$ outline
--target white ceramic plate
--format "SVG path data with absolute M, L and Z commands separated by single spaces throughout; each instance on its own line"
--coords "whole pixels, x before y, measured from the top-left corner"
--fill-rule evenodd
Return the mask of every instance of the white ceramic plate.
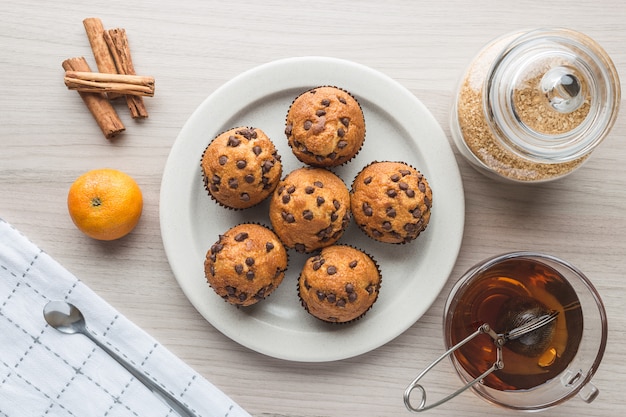
M 344 60 L 320 57 L 303 57 L 275 61 L 250 70 L 229 81 L 208 97 L 191 116 L 182 129 L 172 148 L 164 170 L 160 199 L 161 231 L 167 257 L 178 283 L 192 304 L 214 327 L 233 340 L 263 354 L 288 360 L 314 362 L 344 359 L 370 351 L 395 338 L 418 320 L 434 301 L 446 282 L 458 255 L 464 228 L 464 197 L 459 170 L 446 136 L 432 115 L 416 97 L 394 80 L 370 68 Z M 383 277 L 380 295 L 373 307 L 362 319 L 345 325 L 328 324 L 312 317 L 301 307 L 297 294 L 297 278 L 306 256 L 289 250 L 289 268 L 282 284 L 271 296 L 251 307 L 237 308 L 223 301 L 206 283 L 203 266 L 206 252 L 224 231 L 241 222 L 254 221 L 270 226 L 267 201 L 254 208 L 238 211 L 224 209 L 211 200 L 204 188 L 199 164 L 203 150 L 217 134 L 236 126 L 252 126 L 264 130 L 274 142 L 284 163 L 283 175 L 302 165 L 292 154 L 284 134 L 285 117 L 292 100 L 303 91 L 321 85 L 335 85 L 350 91 L 362 105 L 366 122 L 366 140 L 360 153 L 349 163 L 334 170 L 349 187 L 358 171 L 373 160 L 405 161 L 420 170 L 428 179 L 433 190 L 433 211 L 429 227 L 412 243 L 400 245 L 378 243 L 365 236 L 353 222 L 339 242 L 359 247 L 374 256 L 380 266 Z

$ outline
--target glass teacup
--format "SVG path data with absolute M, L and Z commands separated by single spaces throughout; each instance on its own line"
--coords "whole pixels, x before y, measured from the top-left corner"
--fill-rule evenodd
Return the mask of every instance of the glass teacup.
M 600 392 L 590 381 L 599 365 L 605 350 L 607 339 L 607 322 L 605 309 L 598 292 L 582 272 L 570 264 L 553 256 L 530 252 L 515 252 L 497 256 L 482 262 L 468 270 L 454 286 L 446 302 L 444 317 L 444 334 L 447 351 L 409 385 L 405 394 L 405 403 L 411 411 L 422 411 L 436 406 L 470 388 L 480 397 L 491 403 L 511 409 L 530 411 L 537 411 L 555 406 L 577 395 L 587 402 L 593 401 Z M 465 385 L 455 393 L 430 406 L 425 405 L 425 390 L 417 381 L 447 355 Z M 422 402 L 417 408 L 411 404 L 410 394 L 416 387 L 423 393 Z

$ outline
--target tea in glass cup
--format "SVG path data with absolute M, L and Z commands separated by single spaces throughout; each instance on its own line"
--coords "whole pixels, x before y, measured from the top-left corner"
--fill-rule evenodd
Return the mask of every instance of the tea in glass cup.
M 505 335 L 513 329 L 547 314 L 555 314 L 555 320 L 513 340 L 505 340 L 499 348 L 503 367 L 492 372 L 470 388 L 489 402 L 510 408 L 524 410 L 537 410 L 554 406 L 583 391 L 585 400 L 591 402 L 599 391 L 589 383 L 601 360 L 606 346 L 607 325 L 604 307 L 597 291 L 583 273 L 568 263 L 548 255 L 529 252 L 516 252 L 498 256 L 473 267 L 454 286 L 446 303 L 444 318 L 445 343 L 447 348 L 457 345 L 484 324 L 488 324 L 497 335 Z M 451 356 L 452 362 L 461 379 L 469 383 L 493 366 L 496 359 L 498 346 L 488 334 L 480 334 L 458 348 Z

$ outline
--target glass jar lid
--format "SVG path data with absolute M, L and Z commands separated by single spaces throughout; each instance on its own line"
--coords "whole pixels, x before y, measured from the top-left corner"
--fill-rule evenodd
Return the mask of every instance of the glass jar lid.
M 537 162 L 559 163 L 571 161 L 585 156 L 598 145 L 610 130 L 617 116 L 621 94 L 619 78 L 613 63 L 604 50 L 592 39 L 581 33 L 566 29 L 539 29 L 517 36 L 494 61 L 484 91 L 485 112 L 492 129 L 512 152 Z

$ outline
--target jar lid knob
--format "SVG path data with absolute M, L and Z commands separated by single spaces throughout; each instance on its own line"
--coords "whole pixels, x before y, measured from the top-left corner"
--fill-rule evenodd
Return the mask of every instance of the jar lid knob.
M 540 88 L 546 96 L 551 106 L 557 111 L 561 113 L 570 113 L 581 107 L 584 101 L 586 95 L 579 76 L 574 68 L 559 66 L 551 69 L 545 73 L 540 83 Z

